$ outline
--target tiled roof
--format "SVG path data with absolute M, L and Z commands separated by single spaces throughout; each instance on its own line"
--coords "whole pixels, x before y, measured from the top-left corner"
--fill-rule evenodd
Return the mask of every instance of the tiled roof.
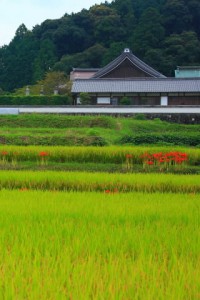
M 128 59 L 131 63 L 132 64 L 149 75 L 153 77 L 160 78 L 165 78 L 165 76 L 154 69 L 142 61 L 133 54 L 129 49 L 125 49 L 125 51 L 119 56 L 107 65 L 98 71 L 93 77 L 94 78 L 101 78 L 119 66 L 124 60 Z
M 78 93 L 82 92 L 93 93 L 142 93 L 140 92 L 147 93 L 153 93 L 158 92 L 162 93 L 175 92 L 189 92 L 191 93 L 196 92 L 200 93 L 200 78 L 187 79 L 179 78 L 153 78 L 137 79 L 132 79 L 97 79 L 75 80 L 73 83 L 72 89 L 72 93 Z

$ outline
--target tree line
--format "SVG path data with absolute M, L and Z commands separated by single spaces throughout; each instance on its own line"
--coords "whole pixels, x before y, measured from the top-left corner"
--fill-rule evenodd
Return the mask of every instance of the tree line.
M 73 67 L 92 68 L 102 67 L 120 54 L 124 47 L 130 47 L 134 54 L 159 71 L 168 76 L 174 76 L 174 71 L 177 65 L 200 65 L 200 28 L 199 24 L 200 14 L 200 4 L 199 0 L 115 0 L 111 3 L 106 2 L 99 5 L 94 5 L 89 10 L 84 9 L 78 13 L 66 14 L 59 19 L 53 20 L 45 20 L 42 24 L 34 26 L 32 30 L 28 30 L 24 24 L 20 25 L 16 32 L 14 37 L 10 43 L 0 48 L 0 93 L 3 91 L 13 91 L 18 88 L 28 85 L 33 85 L 42 80 L 51 72 L 63 72 L 67 77 Z

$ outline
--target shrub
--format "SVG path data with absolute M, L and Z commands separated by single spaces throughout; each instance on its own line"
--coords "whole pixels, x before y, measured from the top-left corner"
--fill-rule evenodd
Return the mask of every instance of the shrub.
M 178 134 L 174 133 L 168 134 L 152 134 L 146 133 L 148 134 L 132 135 L 126 135 L 121 138 L 118 142 L 120 144 L 133 144 L 137 145 L 146 144 L 160 144 L 165 143 L 175 145 L 184 145 L 195 146 L 199 144 L 200 142 L 200 135 L 188 133 L 189 134 Z
M 72 99 L 71 97 L 67 95 L 63 96 L 58 95 L 48 96 L 20 96 L 7 95 L 3 96 L 0 96 L 0 105 L 16 106 L 17 105 L 58 105 L 72 105 Z
M 131 105 L 131 99 L 127 97 L 122 97 L 120 100 L 119 104 L 122 105 Z
M 135 120 L 146 120 L 146 116 L 143 114 L 136 114 L 134 117 Z
M 80 95 L 80 101 L 81 105 L 90 105 L 91 103 L 91 96 L 87 93 L 80 93 L 79 97 Z

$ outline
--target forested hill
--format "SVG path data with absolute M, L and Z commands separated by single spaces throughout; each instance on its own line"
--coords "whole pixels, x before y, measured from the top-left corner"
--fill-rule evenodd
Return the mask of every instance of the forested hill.
M 36 25 L 30 32 L 23 23 L 17 30 L 14 37 L 10 44 L 0 48 L 0 88 L 6 91 L 10 91 L 28 84 L 33 84 L 37 81 L 43 78 L 44 74 L 52 70 L 63 71 L 68 75 L 72 67 L 101 67 L 120 54 L 123 48 L 127 47 L 131 48 L 134 54 L 158 70 L 168 76 L 174 76 L 174 70 L 177 65 L 200 65 L 200 0 L 116 0 L 109 4 L 106 2 L 100 5 L 95 5 L 88 10 L 84 9 L 78 13 L 69 15 L 65 14 L 62 18 L 55 20 L 46 20 L 40 25 Z

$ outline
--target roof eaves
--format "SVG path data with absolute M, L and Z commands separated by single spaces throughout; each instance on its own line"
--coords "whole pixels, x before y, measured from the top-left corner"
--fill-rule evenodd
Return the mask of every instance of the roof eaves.
M 145 63 L 135 56 L 132 52 L 128 52 L 128 53 L 123 52 L 121 55 L 107 65 L 103 68 L 98 71 L 92 78 L 100 78 L 105 75 L 106 75 L 116 68 L 122 63 L 123 63 L 125 59 L 127 59 L 134 65 L 138 68 L 143 71 L 149 75 L 153 76 L 156 78 L 166 78 L 165 76 L 154 69 Z

